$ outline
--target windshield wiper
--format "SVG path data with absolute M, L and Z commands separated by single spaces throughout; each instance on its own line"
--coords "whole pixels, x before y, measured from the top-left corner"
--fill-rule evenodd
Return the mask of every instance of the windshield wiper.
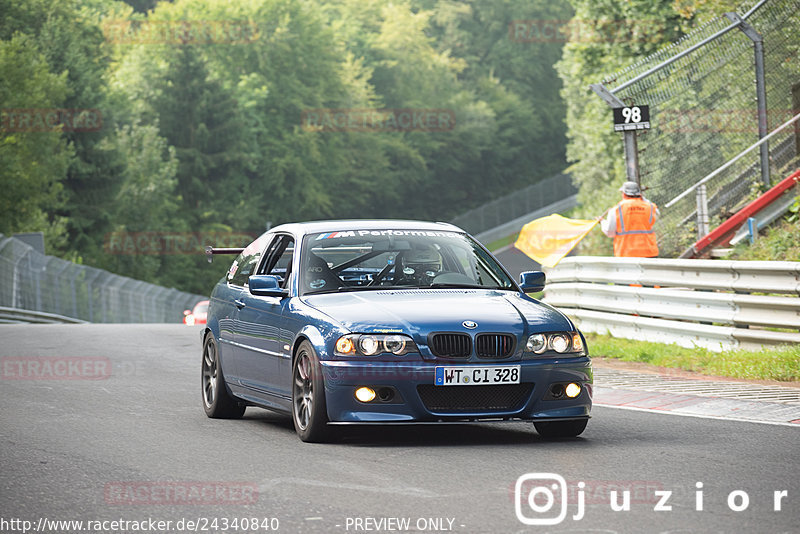
M 426 287 L 433 288 L 462 289 L 477 289 L 500 290 L 509 290 L 513 288 L 502 287 L 498 286 L 486 286 L 474 284 L 445 283 L 444 283 L 433 283 Z
M 373 286 L 363 285 L 361 286 L 341 286 L 336 288 L 322 289 L 314 291 L 308 291 L 303 295 L 312 295 L 327 294 L 343 292 L 369 291 L 382 290 L 392 290 L 400 288 L 407 288 L 411 286 Z M 419 289 L 414 287 L 412 288 Z
M 385 290 L 391 291 L 395 290 L 414 289 L 422 289 L 418 286 L 414 286 L 400 285 L 396 286 L 392 285 L 384 286 L 373 286 L 365 285 L 363 286 L 344 286 L 337 289 L 338 292 L 366 291 Z

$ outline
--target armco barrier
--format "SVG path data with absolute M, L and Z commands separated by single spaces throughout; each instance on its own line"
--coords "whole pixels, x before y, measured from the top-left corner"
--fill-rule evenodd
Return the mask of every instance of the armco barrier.
M 758 349 L 766 345 L 800 343 L 800 262 L 771 262 L 592 257 L 567 257 L 548 273 L 544 301 L 557 307 L 573 318 L 582 330 L 589 332 L 608 333 L 618 337 L 674 343 L 687 347 L 700 346 L 715 350 L 738 348 Z
M 20 240 L 0 234 L 0 308 L 0 322 L 62 322 L 58 317 L 74 318 L 81 322 L 110 323 L 165 322 L 180 323 L 183 318 L 183 310 L 191 308 L 206 297 L 159 286 L 42 254 Z M 23 312 L 45 312 L 40 315 Z
M 56 314 L 5 307 L 0 307 L 0 323 L 21 323 L 44 324 L 84 324 L 86 321 Z

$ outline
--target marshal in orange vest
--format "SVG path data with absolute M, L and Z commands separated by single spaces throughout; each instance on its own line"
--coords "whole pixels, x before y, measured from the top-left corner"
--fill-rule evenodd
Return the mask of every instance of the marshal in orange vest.
M 642 197 L 637 184 L 633 182 L 628 182 L 620 189 L 623 193 L 623 200 L 609 212 L 607 219 L 603 221 L 602 230 L 610 237 L 614 237 L 614 255 L 618 257 L 657 257 L 659 252 L 653 226 L 658 216 L 658 210 L 655 204 Z

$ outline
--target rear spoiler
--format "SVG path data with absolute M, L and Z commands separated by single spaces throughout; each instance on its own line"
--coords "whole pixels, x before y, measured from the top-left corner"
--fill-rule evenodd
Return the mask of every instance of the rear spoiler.
M 206 246 L 205 251 L 208 263 L 212 263 L 213 255 L 222 254 L 238 255 L 243 252 L 244 248 L 215 248 L 211 246 Z

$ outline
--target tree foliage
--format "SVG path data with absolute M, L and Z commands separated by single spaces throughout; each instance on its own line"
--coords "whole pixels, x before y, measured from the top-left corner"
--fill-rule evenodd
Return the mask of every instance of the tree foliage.
M 519 42 L 508 32 L 516 20 L 566 20 L 572 13 L 566 1 L 528 0 L 330 0 L 176 0 L 172 2 L 95 0 L 0 0 L 0 92 L 4 107 L 100 109 L 103 127 L 92 131 L 0 132 L 0 183 L 5 186 L 0 232 L 45 229 L 49 251 L 153 282 L 205 294 L 226 265 L 207 266 L 201 254 L 115 254 L 108 247 L 109 236 L 125 232 L 229 232 L 258 234 L 269 224 L 311 219 L 388 217 L 445 220 L 482 203 L 561 171 L 565 163 L 565 107 L 558 95 L 561 83 L 553 67 L 561 53 L 561 42 Z M 442 110 L 455 120 L 440 132 L 414 128 L 319 131 L 302 121 L 313 110 Z

